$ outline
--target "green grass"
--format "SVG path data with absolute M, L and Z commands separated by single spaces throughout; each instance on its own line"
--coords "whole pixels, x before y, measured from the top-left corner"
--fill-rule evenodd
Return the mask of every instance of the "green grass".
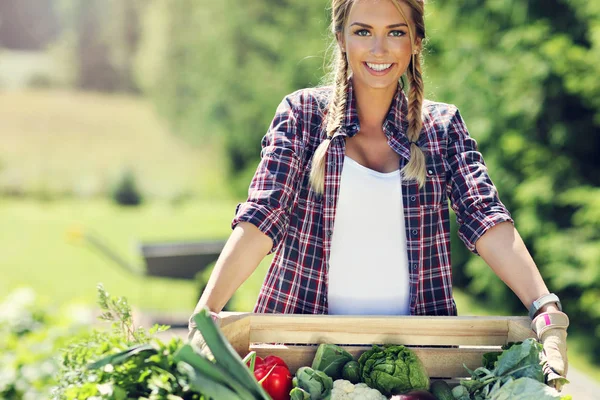
M 142 259 L 135 244 L 146 241 L 199 240 L 226 239 L 231 231 L 230 224 L 236 205 L 236 201 L 191 201 L 176 208 L 166 203 L 155 203 L 132 209 L 118 207 L 106 201 L 93 201 L 89 202 L 65 201 L 45 203 L 30 201 L 0 201 L 0 218 L 3 228 L 0 232 L 0 242 L 3 250 L 0 254 L 0 293 L 5 294 L 16 287 L 30 286 L 47 301 L 58 304 L 78 301 L 90 304 L 95 303 L 95 285 L 101 281 L 109 292 L 127 297 L 134 306 L 147 310 L 176 311 L 191 310 L 198 298 L 199 288 L 196 282 L 133 275 L 117 265 L 84 241 L 74 241 L 69 238 L 69 232 L 74 229 L 93 232 L 104 240 L 119 255 L 134 266 L 144 267 Z M 266 258 L 252 278 L 246 282 L 237 295 L 234 306 L 241 310 L 250 310 L 254 303 L 268 263 Z
M 56 194 L 67 193 L 79 197 L 91 197 L 108 193 L 125 168 L 133 168 L 143 193 L 152 198 L 169 199 L 188 193 L 193 193 L 207 199 L 224 198 L 229 197 L 227 187 L 223 183 L 225 166 L 220 152 L 208 144 L 196 147 L 191 146 L 170 132 L 164 122 L 159 119 L 149 103 L 140 97 L 54 90 L 0 91 L 0 191 L 7 193 L 42 194 L 37 197 L 51 197 Z

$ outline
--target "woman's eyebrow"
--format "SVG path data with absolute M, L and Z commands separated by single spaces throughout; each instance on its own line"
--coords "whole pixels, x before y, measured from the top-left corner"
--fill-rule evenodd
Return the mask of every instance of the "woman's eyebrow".
M 395 24 L 389 25 L 387 27 L 388 29 L 400 27 L 407 27 L 409 26 L 405 23 L 397 23 L 399 24 Z M 355 22 L 350 25 L 351 26 L 357 25 L 359 26 L 372 29 L 373 27 L 367 24 L 366 24 L 359 22 Z

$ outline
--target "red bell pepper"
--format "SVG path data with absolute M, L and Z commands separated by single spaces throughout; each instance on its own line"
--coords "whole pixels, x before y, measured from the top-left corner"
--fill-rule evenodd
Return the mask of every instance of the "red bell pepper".
M 292 382 L 293 377 L 287 365 L 281 358 L 274 356 L 268 356 L 263 359 L 257 356 L 252 352 L 246 359 L 251 370 L 253 370 L 254 375 L 257 380 L 273 400 L 290 400 L 289 394 L 293 387 Z

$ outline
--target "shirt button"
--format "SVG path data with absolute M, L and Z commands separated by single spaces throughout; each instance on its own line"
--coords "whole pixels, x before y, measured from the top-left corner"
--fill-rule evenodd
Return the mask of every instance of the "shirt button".
M 411 196 L 410 199 L 411 201 L 415 201 L 416 200 L 416 196 Z
M 327 230 L 327 236 L 331 237 L 333 232 L 331 231 L 333 230 Z
M 428 172 L 429 175 L 432 175 L 433 174 L 433 170 L 429 169 Z
M 327 204 L 331 204 L 329 205 L 333 204 L 334 200 L 331 196 L 330 198 L 328 198 L 327 202 L 329 203 Z
M 413 266 L 413 270 L 417 270 L 417 264 L 413 264 L 412 268 Z
M 413 229 L 412 231 L 412 235 L 415 235 L 416 236 L 418 232 L 416 229 Z

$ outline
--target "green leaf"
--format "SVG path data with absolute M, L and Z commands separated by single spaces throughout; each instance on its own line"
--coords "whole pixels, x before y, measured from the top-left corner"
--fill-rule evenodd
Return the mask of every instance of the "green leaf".
M 234 392 L 230 388 L 203 375 L 196 373 L 195 369 L 188 364 L 182 364 L 182 369 L 187 367 L 187 372 L 190 378 L 190 387 L 196 391 L 214 399 L 240 399 L 239 395 Z
M 269 400 L 269 396 L 258 383 L 252 373 L 243 362 L 241 358 L 223 335 L 215 324 L 211 317 L 208 309 L 204 308 L 199 313 L 194 316 L 194 320 L 197 324 L 197 328 L 202 335 L 206 344 L 211 351 L 217 364 L 229 372 L 232 376 L 252 393 L 256 398 L 260 399 Z
M 109 364 L 116 365 L 120 364 L 126 361 L 130 358 L 145 352 L 149 353 L 149 354 L 158 352 L 151 344 L 145 344 L 132 347 L 119 353 L 107 356 L 89 365 L 87 369 L 98 369 L 105 366 Z
M 534 379 L 524 377 L 517 379 L 511 380 L 497 389 L 492 390 L 489 399 L 492 400 L 529 400 L 533 399 L 538 400 L 566 400 L 570 398 L 570 396 L 561 396 L 558 391 Z
M 515 345 L 506 350 L 498 357 L 497 366 L 494 372 L 495 376 L 502 376 L 510 374 L 513 378 L 528 377 L 536 380 L 540 382 L 544 382 L 544 376 L 542 368 L 540 364 L 542 347 L 535 339 L 529 338 L 519 345 Z
M 204 357 L 196 353 L 190 345 L 185 345 L 175 354 L 174 359 L 179 362 L 180 361 L 187 363 L 192 367 L 197 375 L 201 375 L 216 382 L 226 386 L 236 393 L 240 399 L 248 399 L 253 400 L 254 398 L 253 394 L 233 377 L 229 372 L 218 365 L 210 361 Z

